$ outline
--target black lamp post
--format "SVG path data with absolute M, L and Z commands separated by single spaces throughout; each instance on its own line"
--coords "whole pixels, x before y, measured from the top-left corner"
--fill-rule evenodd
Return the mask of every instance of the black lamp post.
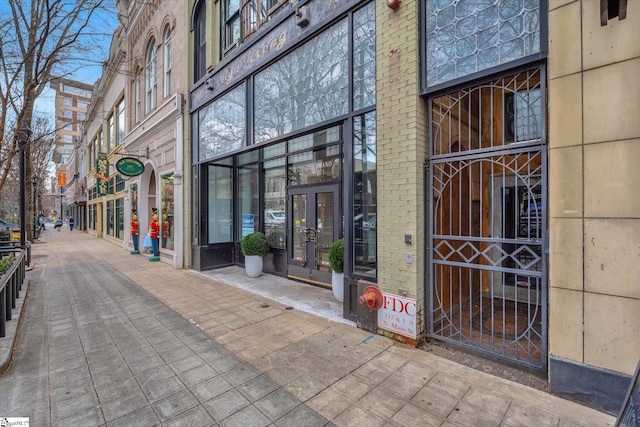
M 35 241 L 37 235 L 36 232 L 38 223 L 37 200 L 37 196 L 38 178 L 36 174 L 33 174 L 31 178 L 32 178 L 32 184 L 33 218 L 33 228 L 32 237 Z
M 26 144 L 28 143 L 32 133 L 31 129 L 23 122 L 18 133 L 18 146 L 20 153 L 19 163 L 20 181 L 20 246 L 23 247 L 26 245 L 26 240 L 25 236 L 26 230 L 26 184 L 25 150 Z

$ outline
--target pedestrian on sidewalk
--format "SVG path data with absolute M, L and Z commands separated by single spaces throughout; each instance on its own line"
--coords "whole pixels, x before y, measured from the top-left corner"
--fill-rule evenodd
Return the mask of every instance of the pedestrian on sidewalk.
M 69 220 L 68 224 L 69 226 L 70 231 L 73 231 L 74 225 L 75 224 L 74 221 L 73 217 L 70 217 Z
M 43 216 L 41 215 L 39 218 L 39 222 L 40 228 L 42 231 L 46 231 L 45 224 L 45 220 Z
M 61 227 L 62 229 L 63 222 L 61 218 L 57 218 L 55 222 L 54 229 L 57 229 L 57 231 L 60 231 Z

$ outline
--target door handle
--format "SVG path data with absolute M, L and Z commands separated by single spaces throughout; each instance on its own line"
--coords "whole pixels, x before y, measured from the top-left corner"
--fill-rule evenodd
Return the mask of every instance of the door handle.
M 305 242 L 314 242 L 314 244 L 317 240 L 317 230 L 313 228 L 304 228 L 303 230 L 305 237 Z

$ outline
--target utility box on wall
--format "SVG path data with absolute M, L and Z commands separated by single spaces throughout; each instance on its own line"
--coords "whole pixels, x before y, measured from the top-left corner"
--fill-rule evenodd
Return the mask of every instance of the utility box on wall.
M 376 333 L 378 324 L 377 320 L 378 318 L 377 310 L 371 310 L 366 303 L 360 303 L 360 302 L 366 289 L 371 286 L 377 286 L 375 283 L 363 280 L 358 280 L 357 285 L 357 291 L 356 316 L 357 314 L 356 323 L 358 328 Z

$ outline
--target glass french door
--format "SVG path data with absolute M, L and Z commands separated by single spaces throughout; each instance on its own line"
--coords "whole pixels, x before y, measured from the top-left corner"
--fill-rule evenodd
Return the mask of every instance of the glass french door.
M 341 225 L 340 209 L 338 195 L 338 184 L 289 189 L 288 202 L 288 274 L 290 278 L 303 281 L 322 286 L 331 287 L 331 272 L 328 261 L 328 251 L 332 242 L 338 239 Z

